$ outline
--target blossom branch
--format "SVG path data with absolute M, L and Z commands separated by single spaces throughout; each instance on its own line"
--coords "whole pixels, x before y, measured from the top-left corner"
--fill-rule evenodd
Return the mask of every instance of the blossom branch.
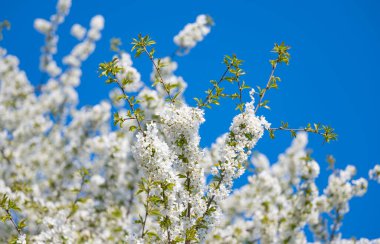
M 88 177 L 89 173 L 88 169 L 84 168 L 81 168 L 79 172 L 81 176 L 81 180 L 79 190 L 78 188 L 77 193 L 73 202 L 71 206 L 71 210 L 69 214 L 67 216 L 65 222 L 66 222 L 75 214 L 78 209 L 78 207 L 77 203 L 81 200 L 80 195 L 85 185 L 88 181 Z
M 239 59 L 234 55 L 230 56 L 226 55 L 223 60 L 224 65 L 225 63 L 226 69 L 219 80 L 219 81 L 212 80 L 209 82 L 213 85 L 212 89 L 208 89 L 206 92 L 207 96 L 204 100 L 197 98 L 193 98 L 196 100 L 198 109 L 204 107 L 211 108 L 211 104 L 219 105 L 219 99 L 222 97 L 229 97 L 233 99 L 239 98 L 240 102 L 237 107 L 242 112 L 244 105 L 242 101 L 242 89 L 250 88 L 244 84 L 244 81 L 240 83 L 239 77 L 245 74 L 243 70 L 240 67 L 243 61 Z M 233 93 L 235 94 L 230 95 L 223 93 L 224 88 L 220 87 L 220 83 L 225 80 L 231 83 L 237 83 L 238 89 L 238 93 Z M 227 74 L 231 74 L 231 76 L 227 76 Z
M 255 114 L 261 106 L 265 106 L 265 104 L 263 104 L 263 99 L 266 93 L 270 88 L 271 82 L 273 78 L 277 65 L 277 63 L 275 63 L 272 67 L 272 69 L 268 80 L 265 88 L 264 89 L 260 91 L 259 96 L 259 100 L 258 104 L 255 109 Z
M 17 206 L 15 201 L 11 200 L 6 194 L 3 194 L 2 198 L 0 200 L 0 208 L 4 210 L 6 214 L 6 215 L 1 217 L 1 221 L 4 222 L 7 220 L 9 220 L 16 231 L 17 231 L 18 235 L 22 235 L 23 234 L 22 230 L 26 225 L 26 219 L 24 219 L 20 220 L 18 224 L 16 222 L 13 217 L 11 213 L 11 210 L 16 211 L 21 211 L 21 209 Z
M 196 106 L 199 108 L 206 107 L 208 107 L 211 102 L 211 98 L 215 90 L 216 89 L 218 88 L 220 84 L 225 78 L 225 77 L 229 71 L 231 67 L 231 65 L 227 65 L 227 67 L 223 74 L 222 75 L 217 83 L 213 87 L 204 100 L 206 102 L 202 103 L 200 103 Z
M 282 80 L 278 77 L 274 76 L 274 74 L 278 65 L 278 64 L 282 63 L 289 64 L 290 56 L 289 52 L 287 51 L 291 48 L 283 43 L 279 45 L 275 43 L 275 45 L 272 51 L 273 52 L 277 54 L 277 58 L 269 61 L 272 67 L 272 69 L 268 80 L 266 85 L 264 89 L 259 88 L 259 102 L 256 108 L 255 109 L 255 113 L 257 112 L 260 107 L 270 108 L 267 105 L 268 101 L 263 101 L 263 99 L 265 95 L 268 90 L 273 88 L 277 89 L 278 88 L 277 81 L 281 81 Z
M 153 54 L 147 50 L 146 46 L 144 46 L 144 50 L 146 54 L 147 54 L 153 65 L 159 77 L 160 81 L 164 88 L 171 102 L 174 103 L 175 101 L 174 97 L 173 99 L 170 93 L 170 89 L 166 84 L 163 79 L 162 76 L 160 69 L 154 60 Z
M 144 219 L 142 223 L 142 231 L 141 238 L 144 238 L 145 234 L 145 230 L 146 222 L 148 218 L 149 212 L 149 202 L 150 192 L 150 188 L 148 184 L 147 189 L 147 197 L 146 204 L 144 204 L 145 208 L 145 214 Z
M 4 210 L 6 213 L 8 217 L 8 218 L 11 222 L 14 227 L 14 229 L 19 233 L 17 234 L 22 235 L 22 233 L 15 221 L 12 216 L 10 212 L 10 210 L 5 210 L 4 208 Z
M 127 98 L 126 100 L 132 112 L 133 116 L 133 118 L 123 118 L 126 119 L 135 119 L 138 125 L 138 130 L 142 132 L 143 130 L 141 124 L 141 122 L 134 106 L 134 105 L 131 100 Z M 118 80 L 117 84 L 120 89 L 125 97 L 128 97 L 126 92 L 122 85 L 121 85 L 119 81 Z
M 160 69 L 164 65 L 160 62 L 159 58 L 157 65 L 154 59 L 154 54 L 155 50 L 153 47 L 149 52 L 147 48 L 148 47 L 154 45 L 156 42 L 149 37 L 148 35 L 143 37 L 140 33 L 137 39 L 133 39 L 132 45 L 133 43 L 132 51 L 136 49 L 136 55 L 134 56 L 139 57 L 143 52 L 147 54 L 147 55 L 151 61 L 158 75 L 158 82 L 162 84 L 171 102 L 174 103 L 175 101 L 176 96 L 172 97 L 170 93 L 171 88 L 164 81 L 162 77 Z
M 309 123 L 306 127 L 302 128 L 295 129 L 293 128 L 289 128 L 289 126 L 287 122 L 281 122 L 281 126 L 276 128 L 268 128 L 269 134 L 272 139 L 275 137 L 275 131 L 288 131 L 290 132 L 292 137 L 296 137 L 296 132 L 300 132 L 300 131 L 317 134 L 322 136 L 324 138 L 324 142 L 330 143 L 328 142 L 332 141 L 337 140 L 337 135 L 334 131 L 334 129 L 329 126 L 319 124 L 319 123 L 314 124 L 313 126 Z
M 136 104 L 134 97 L 129 97 L 126 92 L 123 86 L 117 78 L 116 75 L 124 69 L 117 65 L 118 59 L 114 58 L 111 62 L 105 63 L 101 63 L 99 66 L 99 71 L 101 71 L 100 77 L 105 76 L 107 77 L 106 83 L 116 83 L 123 94 L 117 98 L 126 100 L 130 108 L 130 111 L 128 111 L 128 119 L 135 119 L 137 122 L 138 130 L 143 132 L 141 123 L 143 119 L 142 111 L 138 109 L 135 109 L 134 105 Z M 114 123 L 116 124 L 120 123 L 120 126 L 127 118 L 121 118 L 117 112 L 114 117 L 115 121 Z M 133 126 L 130 126 L 130 132 L 137 128 Z M 128 83 L 128 80 L 123 80 L 122 83 Z

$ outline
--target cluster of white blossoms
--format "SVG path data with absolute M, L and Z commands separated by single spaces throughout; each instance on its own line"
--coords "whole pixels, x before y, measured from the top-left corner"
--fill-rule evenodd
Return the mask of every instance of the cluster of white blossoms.
M 144 133 L 140 132 L 137 136 L 137 143 L 136 143 L 134 156 L 137 161 L 145 170 L 144 174 L 148 175 L 153 181 L 165 181 L 169 183 L 175 183 L 171 181 L 174 177 L 174 173 L 172 169 L 173 165 L 172 164 L 174 160 L 174 155 L 171 151 L 169 147 L 163 140 L 159 138 L 158 131 L 155 123 L 147 125 L 147 129 Z
M 269 128 L 270 125 L 263 116 L 259 117 L 255 115 L 254 110 L 253 101 L 246 104 L 245 111 L 235 116 L 230 127 L 230 131 L 227 136 L 223 136 L 224 140 L 223 144 L 218 145 L 218 154 L 220 158 L 213 163 L 217 166 L 212 167 L 212 174 L 219 177 L 219 181 L 215 187 L 211 186 L 209 194 L 214 195 L 214 199 L 217 201 L 221 201 L 227 197 L 233 185 L 233 180 L 239 177 L 244 173 L 245 167 L 244 165 L 250 155 L 252 150 L 258 141 L 263 135 L 265 128 Z
M 0 219 L 0 243 L 187 243 L 329 243 L 355 243 L 341 238 L 340 230 L 343 217 L 349 210 L 349 200 L 366 194 L 368 183 L 365 178 L 353 179 L 356 171 L 352 165 L 343 170 L 333 170 L 325 190 L 320 191 L 315 182 L 320 173 L 320 165 L 307 153 L 307 133 L 298 133 L 291 146 L 272 165 L 263 154 L 250 154 L 270 125 L 263 116 L 259 116 L 254 106 L 255 90 L 250 92 L 251 98 L 232 120 L 228 131 L 218 138 L 210 148 L 201 147 L 200 127 L 205 121 L 205 112 L 200 106 L 193 107 L 186 103 L 183 93 L 187 86 L 183 78 L 175 74 L 178 64 L 172 58 L 153 59 L 152 85 L 142 82 L 140 73 L 134 68 L 130 54 L 119 49 L 114 57 L 120 70 L 114 77 L 119 87 L 110 92 L 111 101 L 100 101 L 97 105 L 80 107 L 76 88 L 81 82 L 82 64 L 94 50 L 104 25 L 104 18 L 99 15 L 92 18 L 88 29 L 76 23 L 72 26 L 71 33 L 79 42 L 63 60 L 61 68 L 54 59 L 57 49 L 57 29 L 69 12 L 71 0 L 58 0 L 57 12 L 48 20 L 36 19 L 35 28 L 46 36 L 41 58 L 41 70 L 48 78 L 37 86 L 33 86 L 26 74 L 19 66 L 20 60 L 0 46 Z M 187 25 L 175 38 L 175 42 L 182 48 L 188 51 L 209 32 L 211 23 L 209 17 L 200 14 L 195 23 Z M 233 188 L 234 181 L 245 173 L 247 167 L 254 167 L 247 184 L 238 189 Z M 124 118 L 119 129 L 111 127 L 111 111 L 115 111 L 116 118 Z M 376 165 L 369 173 L 371 179 L 380 182 L 380 166 Z M 359 239 L 356 243 L 379 243 L 380 240 Z M 311 230 L 315 237 L 306 236 L 306 227 Z M 136 101 L 131 110 L 127 110 L 128 103 Z M 135 100 L 125 100 L 133 96 Z M 171 87 L 168 93 L 166 85 Z
M 349 166 L 344 170 L 337 170 L 331 174 L 327 187 L 320 196 L 315 180 L 319 174 L 319 164 L 314 160 L 308 159 L 306 150 L 307 138 L 306 133 L 299 133 L 285 153 L 280 155 L 277 162 L 271 165 L 266 157 L 262 154 L 257 154 L 252 157 L 252 162 L 255 172 L 249 179 L 249 183 L 234 192 L 222 205 L 224 216 L 222 224 L 209 233 L 207 240 L 210 243 L 249 243 L 253 242 L 274 243 L 307 243 L 307 227 L 312 231 L 316 243 L 358 243 L 352 240 L 343 240 L 338 232 L 344 214 L 348 212 L 348 203 L 354 196 L 361 196 L 367 191 L 367 181 L 363 178 L 352 180 L 356 170 L 353 166 Z M 378 243 L 380 239 L 370 241 L 362 238 L 359 243 Z M 332 224 L 329 232 L 328 223 Z
M 63 63 L 73 68 L 77 68 L 81 66 L 82 62 L 85 61 L 94 50 L 95 48 L 95 42 L 101 38 L 101 32 L 104 27 L 104 19 L 102 15 L 97 15 L 92 18 L 90 22 L 90 28 L 87 33 L 85 29 L 78 24 L 74 24 L 71 31 L 74 36 L 79 40 L 83 41 L 79 43 L 72 49 L 71 53 L 63 58 Z
M 185 25 L 184 29 L 179 32 L 174 38 L 174 43 L 186 52 L 187 52 L 192 48 L 199 42 L 203 40 L 206 35 L 210 32 L 211 25 L 213 24 L 213 21 L 210 16 L 202 14 L 202 15 L 197 16 L 196 21 L 196 22 Z
M 379 184 L 380 182 L 380 165 L 375 165 L 375 167 L 369 171 L 369 175 L 370 179 L 376 180 Z
M 41 71 L 49 74 L 49 76 L 56 77 L 61 73 L 61 68 L 58 67 L 56 62 L 53 57 L 57 52 L 58 37 L 56 33 L 58 26 L 63 23 L 70 10 L 71 6 L 71 0 L 59 0 L 57 4 L 57 13 L 51 16 L 49 20 L 41 19 L 39 18 L 35 20 L 34 25 L 35 29 L 41 33 L 45 35 L 45 46 L 41 48 L 40 67 Z

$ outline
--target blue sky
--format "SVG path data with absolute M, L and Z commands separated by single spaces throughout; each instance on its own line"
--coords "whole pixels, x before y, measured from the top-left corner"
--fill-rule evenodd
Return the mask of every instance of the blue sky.
M 328 172 L 325 156 L 332 153 L 337 159 L 337 167 L 343 168 L 348 164 L 354 164 L 358 169 L 358 176 L 367 176 L 368 169 L 380 161 L 379 95 L 380 79 L 377 73 L 380 62 L 380 14 L 380 2 L 376 0 L 329 0 L 311 1 L 291 0 L 287 1 L 241 0 L 231 1 L 223 0 L 169 1 L 137 0 L 77 1 L 73 3 L 70 15 L 59 31 L 60 38 L 58 58 L 68 53 L 76 42 L 69 34 L 70 26 L 77 22 L 87 27 L 91 17 L 96 14 L 104 15 L 106 22 L 102 40 L 98 43 L 97 50 L 84 65 L 84 74 L 79 90 L 82 105 L 94 104 L 107 97 L 109 88 L 97 76 L 98 63 L 110 59 L 109 38 L 119 37 L 124 40 L 124 48 L 129 49 L 130 40 L 139 33 L 148 34 L 157 41 L 157 56 L 170 55 L 176 49 L 172 39 L 186 23 L 194 21 L 196 16 L 201 13 L 210 14 L 216 23 L 209 36 L 185 57 L 176 58 L 179 64 L 178 73 L 190 84 L 185 96 L 191 104 L 194 96 L 203 96 L 203 91 L 209 87 L 209 80 L 219 78 L 223 71 L 222 59 L 224 54 L 235 54 L 245 61 L 244 67 L 247 73 L 245 80 L 251 86 L 264 86 L 270 71 L 268 60 L 272 57 L 270 51 L 274 43 L 283 41 L 291 46 L 292 59 L 289 66 L 280 66 L 278 74 L 283 80 L 278 91 L 271 91 L 268 95 L 272 109 L 264 114 L 275 127 L 282 120 L 287 121 L 295 128 L 311 122 L 321 122 L 333 126 L 339 135 L 339 141 L 323 145 L 321 137 L 311 136 L 309 145 L 314 151 L 313 156 L 320 162 L 322 171 L 318 182 L 321 187 L 326 185 Z M 27 73 L 30 80 L 36 84 L 41 76 L 38 70 L 39 49 L 44 38 L 33 29 L 33 20 L 38 17 L 47 18 L 55 11 L 55 1 L 41 0 L 0 0 L 0 20 L 7 19 L 12 22 L 12 30 L 5 33 L 5 39 L 0 44 L 21 59 L 21 66 Z M 380 185 L 370 181 L 369 192 L 362 198 L 354 199 L 351 203 L 351 211 L 345 218 L 342 229 L 345 238 L 353 236 L 374 238 L 380 236 Z M 212 143 L 217 136 L 226 131 L 235 113 L 233 103 L 223 101 L 220 107 L 207 111 L 206 122 L 201 128 L 202 144 L 206 146 Z M 272 161 L 291 143 L 288 134 L 278 133 L 276 140 L 270 140 L 267 135 L 261 140 L 256 149 L 268 155 Z M 143 81 L 148 81 L 151 65 L 146 58 L 141 58 L 134 63 L 143 76 Z M 246 182 L 243 177 L 238 184 Z

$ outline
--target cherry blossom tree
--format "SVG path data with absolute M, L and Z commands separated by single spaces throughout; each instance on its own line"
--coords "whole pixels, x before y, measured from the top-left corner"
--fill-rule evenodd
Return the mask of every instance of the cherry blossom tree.
M 309 124 L 303 127 L 292 128 L 284 121 L 276 128 L 259 113 L 268 107 L 267 92 L 278 87 L 279 78 L 275 70 L 290 63 L 289 47 L 283 43 L 274 45 L 270 73 L 267 82 L 254 88 L 249 87 L 242 79 L 245 73 L 242 67 L 242 61 L 234 55 L 226 55 L 223 61 L 225 69 L 219 79 L 212 81 L 205 97 L 195 98 L 197 105 L 193 107 L 186 102 L 183 95 L 187 86 L 183 78 L 175 73 L 178 65 L 171 56 L 159 58 L 155 56 L 155 41 L 147 35 L 140 35 L 133 40 L 130 52 L 124 50 L 120 39 L 113 38 L 110 45 L 115 55 L 99 65 L 99 76 L 113 87 L 108 100 L 93 106 L 79 107 L 76 87 L 80 84 L 83 63 L 93 51 L 104 27 L 104 18 L 99 15 L 92 17 L 88 29 L 77 23 L 71 27 L 71 35 L 79 41 L 64 58 L 60 67 L 55 59 L 58 41 L 57 30 L 69 13 L 72 0 L 58 0 L 56 11 L 49 20 L 36 19 L 33 27 L 46 38 L 40 55 L 40 71 L 47 77 L 46 82 L 33 86 L 25 72 L 19 68 L 19 59 L 0 46 L 0 175 L 0 219 L 0 241 L 14 243 L 256 243 L 380 243 L 380 239 L 374 240 L 361 239 L 356 241 L 342 239 L 340 229 L 344 216 L 349 210 L 349 201 L 366 193 L 369 182 L 364 178 L 355 178 L 356 169 L 351 164 L 344 169 L 332 168 L 326 189 L 319 189 L 315 182 L 321 169 L 307 148 L 308 134 L 319 134 L 326 143 L 338 138 L 333 128 L 320 124 Z M 228 130 L 208 148 L 201 148 L 199 128 L 205 122 L 204 114 L 214 106 L 220 105 L 226 98 L 235 101 L 237 113 Z M 209 34 L 213 24 L 212 17 L 199 14 L 194 22 L 186 25 L 173 39 L 178 48 L 174 55 L 186 55 Z M 293 139 L 289 148 L 272 164 L 263 154 L 251 152 L 266 132 L 272 138 L 281 132 L 290 134 Z M 151 83 L 144 83 L 138 70 L 134 68 L 131 54 L 143 57 L 152 64 Z M 234 190 L 233 183 L 248 169 L 253 170 L 246 185 Z M 380 183 L 380 164 L 369 171 L 369 178 Z M 0 23 L 1 39 L 10 25 L 8 20 Z M 231 92 L 223 86 L 227 82 L 234 84 L 237 89 Z M 249 93 L 249 101 L 244 100 L 243 93 Z M 334 165 L 334 158 L 329 156 L 329 164 Z M 305 234 L 310 230 L 312 235 Z

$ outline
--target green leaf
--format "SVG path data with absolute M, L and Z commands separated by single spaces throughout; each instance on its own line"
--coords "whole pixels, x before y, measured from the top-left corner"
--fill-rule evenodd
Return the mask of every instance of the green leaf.
M 22 229 L 27 226 L 26 223 L 26 219 L 27 221 L 26 217 L 25 219 L 20 220 L 18 224 L 18 229 Z

